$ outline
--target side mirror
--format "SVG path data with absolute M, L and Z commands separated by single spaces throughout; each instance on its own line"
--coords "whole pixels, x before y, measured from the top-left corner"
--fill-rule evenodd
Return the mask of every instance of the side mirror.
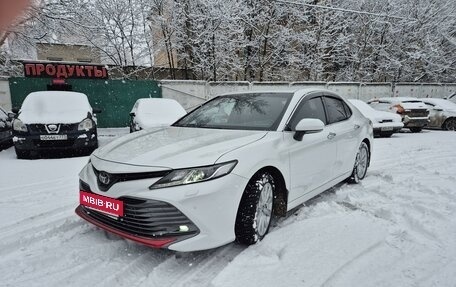
M 8 114 L 8 118 L 11 120 L 15 118 L 17 114 L 18 113 L 9 112 Z
M 300 120 L 296 126 L 295 130 L 294 139 L 298 141 L 301 141 L 304 135 L 304 134 L 315 133 L 321 132 L 324 128 L 324 123 L 320 120 L 318 119 L 306 118 L 301 120 Z
M 17 114 L 18 114 L 20 109 L 16 107 L 15 107 L 11 109 L 12 113 Z
M 102 110 L 98 108 L 92 108 L 93 113 L 96 114 L 102 113 Z
M 135 115 L 135 113 L 134 112 L 130 112 L 129 116 L 130 115 L 132 117 L 136 116 Z

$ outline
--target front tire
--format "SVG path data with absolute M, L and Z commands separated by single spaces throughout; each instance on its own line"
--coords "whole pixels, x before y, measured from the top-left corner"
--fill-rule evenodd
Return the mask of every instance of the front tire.
M 17 159 L 30 159 L 31 157 L 31 153 L 29 151 L 25 150 L 20 150 L 16 148 L 15 149 Z
M 352 173 L 348 179 L 346 180 L 350 183 L 358 184 L 366 175 L 370 157 L 368 145 L 364 142 L 362 142 L 359 148 L 358 152 L 356 156 L 355 163 Z
M 387 138 L 392 136 L 394 134 L 391 132 L 382 132 L 381 134 L 380 132 L 380 137 L 384 137 Z
M 273 201 L 276 189 L 275 181 L 272 175 L 266 171 L 260 171 L 255 174 L 249 182 L 243 194 L 238 210 L 235 225 L 235 229 L 236 241 L 242 244 L 251 245 L 263 239 L 268 232 L 273 214 Z

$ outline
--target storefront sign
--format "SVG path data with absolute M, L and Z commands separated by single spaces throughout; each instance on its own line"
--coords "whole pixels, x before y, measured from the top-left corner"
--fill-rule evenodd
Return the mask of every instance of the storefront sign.
M 65 79 L 65 78 L 104 79 L 108 79 L 108 72 L 105 66 L 101 65 L 82 65 L 76 64 L 54 63 L 36 63 L 24 62 L 24 73 L 25 77 L 41 77 L 60 78 Z

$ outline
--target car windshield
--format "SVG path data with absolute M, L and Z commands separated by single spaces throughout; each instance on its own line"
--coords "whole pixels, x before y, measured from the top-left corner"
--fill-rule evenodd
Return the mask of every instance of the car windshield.
M 406 100 L 402 101 L 402 103 L 422 103 L 422 101 L 418 100 Z
M 224 129 L 253 130 L 276 130 L 285 111 L 292 97 L 292 93 L 257 93 L 253 94 L 247 94 L 220 96 L 206 103 L 177 122 L 172 126 L 189 127 L 211 128 Z

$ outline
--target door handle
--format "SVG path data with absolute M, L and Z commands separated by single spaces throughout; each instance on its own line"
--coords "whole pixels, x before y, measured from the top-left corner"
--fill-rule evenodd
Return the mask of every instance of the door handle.
M 327 137 L 329 140 L 333 139 L 336 135 L 336 133 L 330 132 Z
M 355 124 L 354 127 L 355 130 L 360 128 L 360 125 Z

